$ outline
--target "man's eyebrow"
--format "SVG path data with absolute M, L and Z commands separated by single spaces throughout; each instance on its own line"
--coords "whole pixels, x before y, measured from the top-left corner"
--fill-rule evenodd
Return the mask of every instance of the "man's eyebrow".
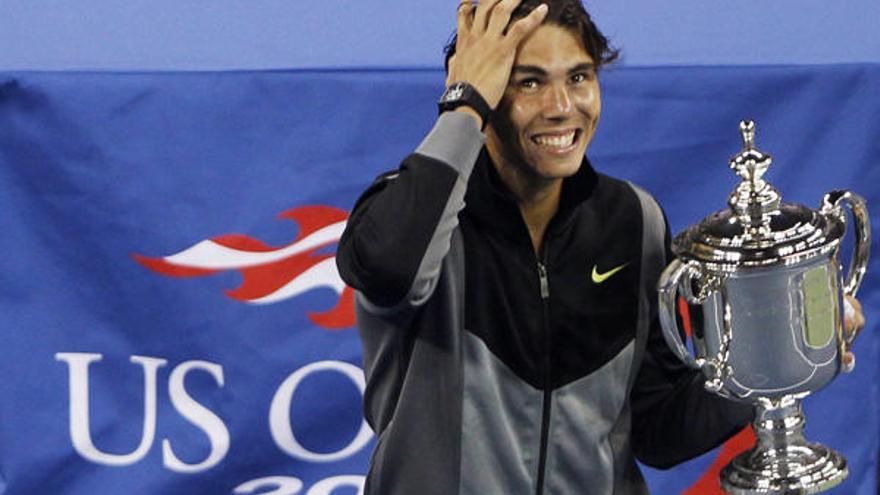
M 547 76 L 548 72 L 541 67 L 532 65 L 515 65 L 511 71 L 515 74 L 521 74 L 541 76 Z M 571 74 L 588 71 L 595 71 L 596 67 L 594 63 L 588 62 L 578 64 L 568 70 L 567 73 Z
M 532 75 L 545 76 L 549 74 L 542 68 L 538 66 L 528 65 L 517 65 L 513 67 L 512 72 L 518 74 L 530 74 Z
M 577 73 L 587 71 L 595 71 L 596 67 L 594 63 L 583 63 L 575 66 L 568 71 L 569 74 Z

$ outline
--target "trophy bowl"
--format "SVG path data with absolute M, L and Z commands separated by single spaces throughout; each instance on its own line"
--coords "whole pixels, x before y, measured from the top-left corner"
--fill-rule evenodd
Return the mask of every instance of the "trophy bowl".
M 854 336 L 847 335 L 843 327 L 843 295 L 855 295 L 865 274 L 870 246 L 870 224 L 864 199 L 848 190 L 827 193 L 817 211 L 798 204 L 783 204 L 778 191 L 762 178 L 773 159 L 754 148 L 755 124 L 747 120 L 740 123 L 744 149 L 729 162 L 742 180 L 728 199 L 729 208 L 713 214 L 674 237 L 672 249 L 676 257 L 664 271 L 658 284 L 661 327 L 668 345 L 687 365 L 704 371 L 707 389 L 728 398 L 755 404 L 756 446 L 733 460 L 721 472 L 721 487 L 731 495 L 820 493 L 842 482 L 848 474 L 846 459 L 828 447 L 805 440 L 803 432 L 805 421 L 801 406 L 802 398 L 830 383 L 842 371 L 844 354 L 850 349 Z M 679 296 L 701 308 L 702 320 L 691 336 L 693 354 L 685 344 L 675 316 Z M 847 208 L 855 223 L 854 253 L 845 277 L 839 262 L 839 247 L 847 227 Z

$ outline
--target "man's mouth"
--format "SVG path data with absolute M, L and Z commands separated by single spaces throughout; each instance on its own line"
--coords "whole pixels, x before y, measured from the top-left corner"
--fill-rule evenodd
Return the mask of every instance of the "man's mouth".
M 580 129 L 571 129 L 565 131 L 536 134 L 531 137 L 532 142 L 550 151 L 566 151 L 573 146 L 579 136 Z

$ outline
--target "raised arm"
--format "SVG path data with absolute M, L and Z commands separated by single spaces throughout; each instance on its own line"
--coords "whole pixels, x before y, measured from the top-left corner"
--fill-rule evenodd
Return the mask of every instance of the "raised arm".
M 341 240 L 337 256 L 337 264 L 342 278 L 375 305 L 385 307 L 406 303 L 417 305 L 430 295 L 439 274 L 440 264 L 448 249 L 452 233 L 458 224 L 457 215 L 464 206 L 464 194 L 471 171 L 482 146 L 484 138 L 474 119 L 459 112 L 448 112 L 440 116 L 434 128 L 413 154 L 408 156 L 397 171 L 380 176 L 357 202 Z

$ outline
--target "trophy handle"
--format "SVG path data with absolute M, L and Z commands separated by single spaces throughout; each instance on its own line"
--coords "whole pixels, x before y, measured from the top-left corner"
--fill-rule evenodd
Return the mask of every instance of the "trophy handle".
M 686 299 L 693 304 L 700 304 L 705 301 L 709 293 L 716 290 L 719 280 L 709 276 L 709 284 L 703 276 L 698 263 L 692 261 L 684 263 L 676 258 L 662 273 L 658 285 L 658 298 L 659 314 L 663 335 L 668 345 L 680 359 L 688 366 L 695 369 L 701 369 L 708 378 L 705 384 L 707 390 L 724 395 L 723 384 L 730 372 L 728 361 L 731 332 L 730 327 L 730 307 L 725 303 L 724 326 L 718 354 L 713 358 L 694 357 L 687 348 L 683 340 L 681 331 L 678 326 L 675 313 L 679 289 L 680 287 Z M 697 279 L 702 283 L 698 295 L 693 294 L 692 285 Z
M 821 211 L 826 214 L 833 213 L 846 224 L 846 217 L 840 205 L 845 205 L 851 210 L 856 229 L 854 251 L 843 288 L 844 295 L 855 296 L 864 278 L 870 251 L 871 237 L 871 228 L 865 200 L 857 194 L 850 191 L 840 190 L 834 190 L 824 196 Z
M 668 345 L 679 358 L 683 362 L 691 368 L 700 368 L 695 359 L 685 345 L 682 339 L 683 332 L 679 329 L 675 315 L 678 292 L 683 277 L 687 276 L 688 286 L 695 275 L 694 267 L 675 258 L 663 272 L 658 283 L 659 299 L 659 314 L 663 335 Z

